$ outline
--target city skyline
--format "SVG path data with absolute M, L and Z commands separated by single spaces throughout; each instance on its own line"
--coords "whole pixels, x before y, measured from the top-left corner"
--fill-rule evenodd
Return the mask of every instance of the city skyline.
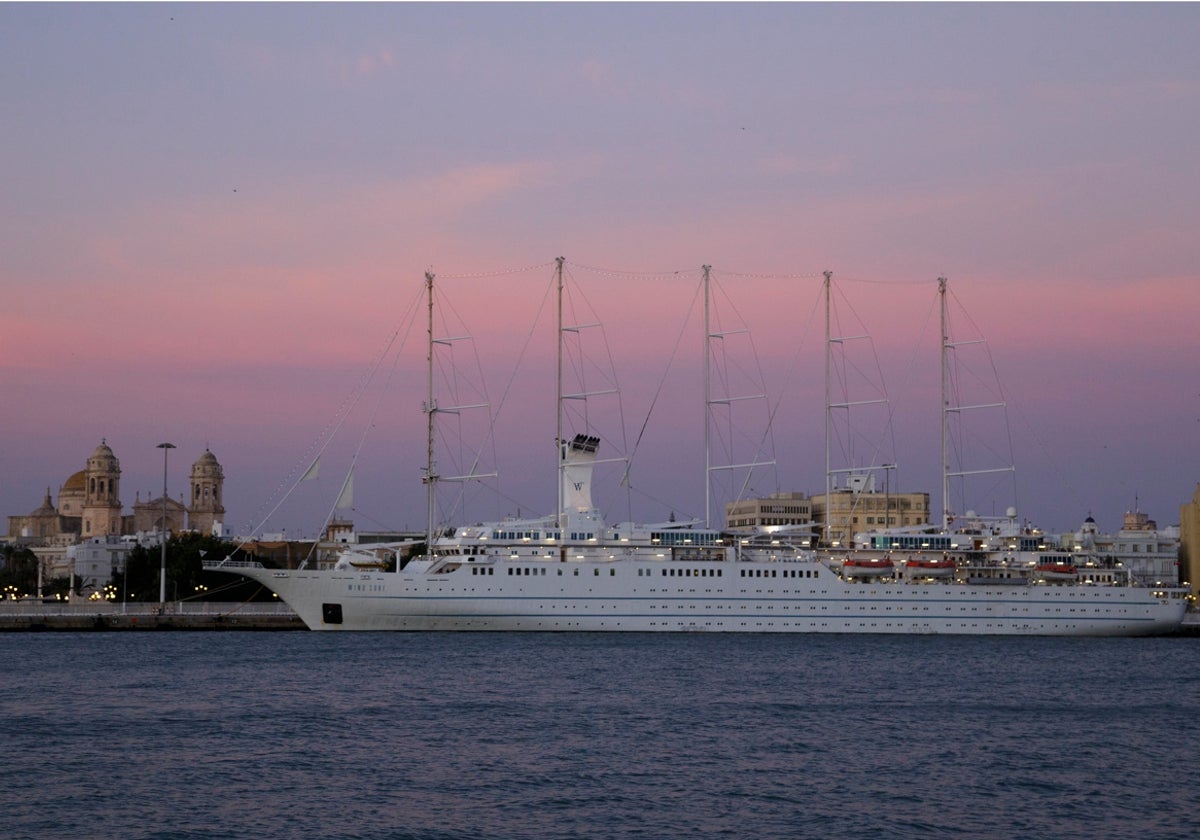
M 5 440 L 0 446 L 0 513 L 25 515 L 81 466 L 103 437 L 121 460 L 123 501 L 162 490 L 161 441 L 173 441 L 169 494 L 183 492 L 189 465 L 208 446 L 226 469 L 227 526 L 313 534 L 335 499 L 350 450 L 339 450 L 295 510 L 268 516 L 272 503 L 417 299 L 428 269 L 476 341 L 494 399 L 511 387 L 495 436 L 505 501 L 468 518 L 554 508 L 553 337 L 537 314 L 561 254 L 607 328 L 627 405 L 622 431 L 635 440 L 673 354 L 679 354 L 634 463 L 634 518 L 704 513 L 696 313 L 684 328 L 702 264 L 708 264 L 755 338 L 776 420 L 777 479 L 758 478 L 755 491 L 823 492 L 821 324 L 812 319 L 825 269 L 875 340 L 895 412 L 899 489 L 929 492 L 939 511 L 935 291 L 941 274 L 988 342 L 1010 405 L 1020 515 L 1049 530 L 1075 529 L 1089 513 L 1108 531 L 1136 504 L 1161 525 L 1176 523 L 1200 476 L 1193 454 L 1200 425 L 1200 383 L 1196 382 L 1200 192 L 1191 139 L 1200 134 L 1200 12 L 1193 5 L 946 6 L 828 5 L 243 6 L 91 5 L 0 6 L 9 47 L 0 56 L 9 126 L 0 143 L 8 161 L 0 205 Z M 363 529 L 423 525 L 423 345 L 411 337 L 390 398 L 378 405 L 377 430 L 356 476 L 354 520 Z M 604 499 L 611 519 L 626 518 L 626 502 L 613 490 Z

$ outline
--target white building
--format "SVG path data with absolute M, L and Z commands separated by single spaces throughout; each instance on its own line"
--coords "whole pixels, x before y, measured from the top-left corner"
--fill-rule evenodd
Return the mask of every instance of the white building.
M 110 580 L 124 573 L 126 560 L 133 549 L 140 545 L 148 548 L 160 545 L 160 535 L 153 533 L 141 533 L 137 535 L 118 536 L 114 535 L 92 537 L 67 548 L 66 555 L 67 573 L 79 577 L 78 590 L 73 594 L 86 598 L 101 591 Z
M 1180 526 L 1176 525 L 1159 529 L 1156 522 L 1140 511 L 1125 512 L 1122 528 L 1115 534 L 1101 534 L 1094 519 L 1089 515 L 1077 533 L 1064 535 L 1062 548 L 1093 553 L 1103 560 L 1117 561 L 1129 570 L 1136 580 L 1147 585 L 1163 582 L 1177 583 L 1179 579 Z

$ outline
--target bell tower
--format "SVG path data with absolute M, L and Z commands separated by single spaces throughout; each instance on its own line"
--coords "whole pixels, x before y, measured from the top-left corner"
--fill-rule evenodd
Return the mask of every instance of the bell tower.
M 82 524 L 81 537 L 86 538 L 97 536 L 117 535 L 121 533 L 122 505 L 119 496 L 120 469 L 118 460 L 103 438 L 101 443 L 88 458 L 84 476 L 85 483 L 82 510 Z
M 192 466 L 190 484 L 189 529 L 206 534 L 214 534 L 223 523 L 225 511 L 223 504 L 223 469 L 213 454 L 207 449 Z

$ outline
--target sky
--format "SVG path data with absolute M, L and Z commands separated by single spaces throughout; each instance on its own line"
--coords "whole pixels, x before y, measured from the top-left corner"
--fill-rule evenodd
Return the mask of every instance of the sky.
M 604 456 L 633 455 L 625 486 L 618 465 L 599 468 L 595 495 L 610 520 L 706 516 L 700 266 L 711 265 L 722 379 L 714 396 L 758 396 L 712 412 L 717 465 L 755 457 L 769 439 L 774 468 L 757 468 L 741 492 L 825 490 L 824 271 L 833 272 L 834 327 L 855 330 L 846 402 L 880 388 L 887 408 L 851 410 L 874 431 L 832 458 L 885 463 L 888 488 L 941 496 L 937 281 L 948 276 L 956 333 L 987 338 L 979 370 L 995 371 L 1007 409 L 991 440 L 1013 459 L 1015 481 L 984 487 L 972 506 L 987 514 L 1016 505 L 1022 518 L 1051 531 L 1074 530 L 1089 513 L 1110 532 L 1135 505 L 1163 525 L 1174 524 L 1200 481 L 1200 237 L 1200 53 L 1200 7 L 1193 4 L 54 4 L 0 4 L 0 515 L 30 513 L 106 440 L 121 461 L 124 506 L 162 493 L 162 441 L 172 441 L 167 492 L 183 493 L 190 464 L 208 447 L 224 466 L 229 528 L 313 536 L 355 463 L 353 520 L 361 528 L 423 528 L 426 371 L 424 273 L 435 273 L 439 329 L 459 330 L 452 354 L 478 373 L 438 385 L 485 397 L 492 410 L 436 415 L 475 439 L 461 448 L 439 435 L 443 476 L 465 463 L 500 477 L 465 486 L 462 519 L 551 512 L 555 506 L 554 258 L 565 256 L 570 315 L 608 343 L 586 362 L 593 386 L 608 367 L 621 398 L 588 400 L 589 422 L 605 434 Z M 287 492 L 318 450 L 321 475 Z

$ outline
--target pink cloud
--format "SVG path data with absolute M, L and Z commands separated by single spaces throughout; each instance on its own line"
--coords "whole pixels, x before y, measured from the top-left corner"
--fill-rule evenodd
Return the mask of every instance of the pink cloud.
M 372 52 L 361 55 L 354 59 L 343 63 L 340 75 L 343 81 L 368 79 L 387 71 L 391 70 L 395 63 L 394 53 L 386 48 L 381 48 Z
M 624 100 L 628 98 L 632 87 L 628 80 L 619 80 L 611 64 L 594 59 L 588 59 L 581 62 L 577 65 L 578 76 L 596 92 L 615 99 Z

